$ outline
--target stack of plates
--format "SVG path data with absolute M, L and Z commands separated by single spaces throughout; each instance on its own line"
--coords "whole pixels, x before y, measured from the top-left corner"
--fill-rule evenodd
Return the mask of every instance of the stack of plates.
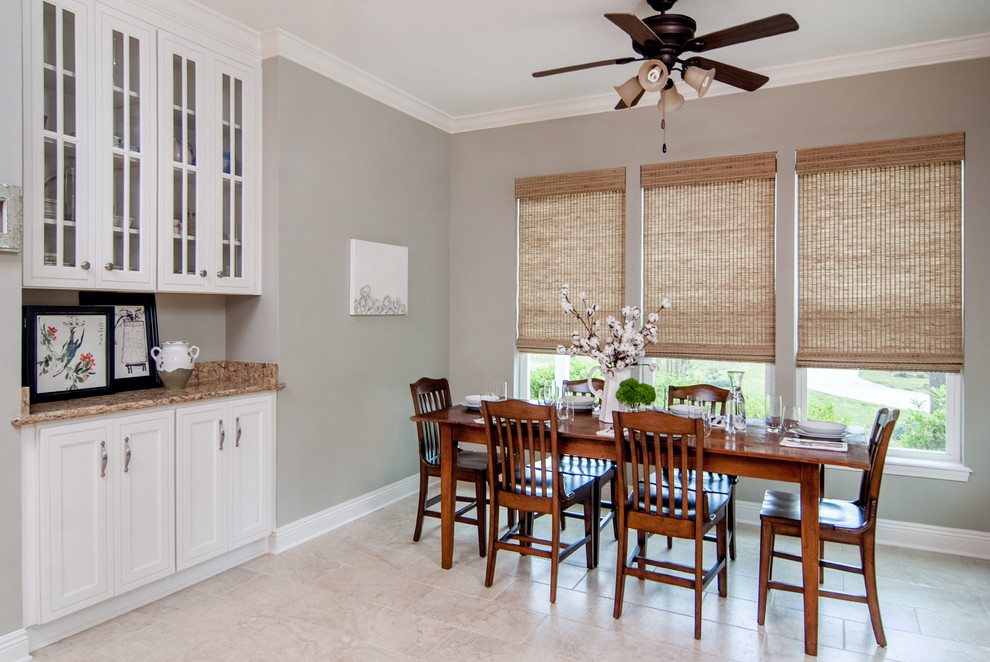
M 841 439 L 846 432 L 847 426 L 842 424 L 823 422 L 802 421 L 798 423 L 797 428 L 795 431 L 799 436 L 820 438 L 823 439 Z
M 595 399 L 593 396 L 577 395 L 567 395 L 563 398 L 576 410 L 590 410 L 594 408 Z
M 672 414 L 682 417 L 689 418 L 700 417 L 707 409 L 704 405 L 682 404 L 675 404 L 668 407 L 668 411 Z
M 491 394 L 485 394 L 483 395 L 466 395 L 463 402 L 460 404 L 472 409 L 480 409 L 481 403 L 483 401 L 498 401 L 499 398 Z

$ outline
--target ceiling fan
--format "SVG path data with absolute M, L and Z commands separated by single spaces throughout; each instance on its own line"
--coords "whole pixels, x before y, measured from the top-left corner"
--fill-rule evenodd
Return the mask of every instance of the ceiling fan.
M 603 66 L 643 61 L 638 75 L 615 87 L 621 98 L 615 109 L 631 108 L 636 105 L 646 91 L 661 91 L 660 111 L 671 112 L 683 106 L 684 98 L 676 89 L 670 75 L 676 68 L 680 69 L 683 80 L 703 97 L 713 79 L 747 91 L 756 90 L 770 80 L 767 76 L 706 58 L 684 53 L 702 53 L 719 48 L 797 30 L 800 26 L 791 15 L 783 13 L 695 37 L 696 21 L 685 15 L 667 13 L 678 0 L 647 0 L 648 4 L 660 14 L 641 19 L 631 13 L 608 13 L 603 15 L 632 38 L 632 48 L 640 57 L 630 56 L 575 65 L 535 72 L 533 77 L 540 77 Z

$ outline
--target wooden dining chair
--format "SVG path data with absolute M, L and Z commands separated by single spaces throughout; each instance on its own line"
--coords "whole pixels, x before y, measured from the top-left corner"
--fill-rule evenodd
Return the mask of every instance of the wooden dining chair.
M 827 561 L 820 552 L 820 582 L 824 581 L 823 570 L 828 569 L 863 575 L 866 595 L 841 593 L 835 591 L 819 590 L 820 596 L 867 604 L 877 645 L 887 646 L 881 619 L 876 583 L 875 548 L 875 535 L 878 499 L 887 449 L 900 411 L 883 408 L 878 412 L 869 441 L 871 468 L 863 472 L 858 497 L 852 501 L 822 498 L 819 503 L 819 533 L 821 542 L 855 545 L 859 548 L 861 563 L 857 566 Z M 765 620 L 768 592 L 772 589 L 803 593 L 803 587 L 772 580 L 773 558 L 802 562 L 802 556 L 776 551 L 774 547 L 777 535 L 801 537 L 800 495 L 792 492 L 769 490 L 765 495 L 761 511 L 761 540 L 759 582 L 758 623 L 762 625 Z
M 724 416 L 726 403 L 731 395 L 731 391 L 710 384 L 699 384 L 687 386 L 669 386 L 668 391 L 668 407 L 675 404 L 690 404 L 706 406 L 709 410 L 712 417 Z M 727 494 L 729 498 L 727 519 L 729 554 L 730 559 L 734 560 L 736 556 L 735 537 L 735 486 L 738 481 L 738 476 L 707 472 L 704 476 L 709 490 Z M 673 542 L 668 539 L 668 548 Z
M 594 489 L 595 517 L 599 523 L 593 543 L 595 555 L 595 564 L 597 568 L 600 546 L 600 532 L 612 521 L 613 536 L 618 538 L 618 525 L 615 515 L 614 495 L 616 494 L 615 465 L 609 460 L 597 459 L 563 454 L 561 458 L 561 471 L 566 474 L 593 477 L 595 481 Z M 562 384 L 561 397 L 566 397 L 566 393 L 591 395 L 592 391 L 586 380 L 564 380 Z M 610 500 L 602 499 L 603 487 L 606 483 L 610 486 Z M 595 389 L 601 391 L 604 387 L 604 380 L 592 379 Z M 566 530 L 566 517 L 560 521 L 562 526 Z M 607 511 L 603 517 L 602 511 Z
M 521 400 L 509 400 L 500 402 L 482 402 L 482 413 L 485 423 L 488 448 L 488 474 L 491 487 L 490 531 L 485 586 L 492 587 L 497 551 L 504 550 L 551 559 L 550 602 L 555 603 L 559 562 L 584 546 L 588 568 L 594 568 L 593 542 L 595 529 L 593 496 L 594 479 L 586 476 L 564 474 L 560 471 L 556 407 L 535 405 Z M 584 536 L 568 544 L 560 541 L 562 517 L 576 515 L 565 511 L 578 503 L 583 507 Z M 521 512 L 518 521 L 499 536 L 499 507 Z M 534 518 L 541 515 L 550 515 L 550 540 L 534 537 Z
M 486 489 L 488 456 L 486 452 L 462 450 L 455 446 L 456 466 L 454 472 L 455 480 L 473 483 L 475 487 L 475 496 L 460 495 L 456 497 L 457 502 L 466 503 L 455 512 L 455 521 L 474 525 L 478 528 L 479 553 L 483 558 L 486 553 Z M 418 436 L 420 479 L 418 506 L 413 540 L 418 541 L 421 536 L 424 517 L 440 518 L 440 511 L 429 509 L 441 499 L 439 494 L 428 497 L 428 478 L 440 476 L 440 430 L 438 425 L 426 422 L 416 422 Z M 410 385 L 415 415 L 450 407 L 451 399 L 448 380 L 444 378 L 435 379 L 424 377 Z M 473 508 L 476 512 L 474 518 L 464 515 Z
M 695 594 L 695 639 L 701 639 L 702 600 L 705 587 L 717 576 L 719 596 L 727 596 L 726 519 L 728 498 L 726 494 L 710 491 L 703 480 L 692 487 L 661 484 L 656 477 L 676 472 L 680 475 L 702 475 L 705 465 L 704 442 L 704 425 L 702 419 L 687 419 L 663 412 L 646 411 L 642 412 L 618 412 L 615 417 L 615 456 L 620 467 L 627 467 L 627 471 L 618 471 L 618 484 L 622 495 L 629 495 L 627 499 L 619 499 L 618 517 L 620 529 L 615 598 L 613 616 L 620 619 L 622 613 L 625 578 L 631 576 L 693 589 Z M 647 554 L 647 542 L 651 534 L 694 540 L 694 564 L 690 565 L 659 558 L 651 559 Z M 716 556 L 712 565 L 705 570 L 703 552 L 706 535 L 714 527 L 716 534 Z M 627 554 L 629 531 L 637 531 L 637 544 L 631 554 Z

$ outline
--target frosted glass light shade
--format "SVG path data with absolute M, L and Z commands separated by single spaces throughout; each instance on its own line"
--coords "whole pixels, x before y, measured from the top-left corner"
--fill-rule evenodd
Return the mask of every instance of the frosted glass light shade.
M 709 88 L 714 78 L 715 68 L 705 69 L 695 66 L 690 66 L 683 70 L 683 80 L 691 87 L 697 91 L 699 98 L 703 97 Z
M 662 90 L 666 84 L 669 74 L 666 66 L 662 61 L 656 60 L 648 60 L 641 65 L 638 75 L 639 82 L 643 89 L 649 92 L 658 92 Z
M 644 92 L 643 88 L 640 84 L 638 77 L 634 76 L 619 86 L 613 86 L 627 107 L 630 108 L 637 102 Z
M 676 112 L 685 104 L 685 99 L 681 93 L 677 90 L 676 86 L 671 85 L 671 87 L 662 91 L 661 98 L 658 104 L 658 109 L 668 113 Z

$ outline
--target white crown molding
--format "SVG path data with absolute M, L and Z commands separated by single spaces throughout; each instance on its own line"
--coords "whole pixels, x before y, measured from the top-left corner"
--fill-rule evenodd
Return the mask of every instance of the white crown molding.
M 204 6 L 192 0 L 168 0 L 167 4 L 159 0 L 100 0 L 105 4 L 137 18 L 176 34 L 188 35 L 190 31 L 195 31 L 207 39 L 206 43 L 214 43 L 217 51 L 228 54 L 230 49 L 245 57 L 258 58 L 261 53 L 259 32 L 210 8 Z
M 612 93 L 457 117 L 451 116 L 280 28 L 275 28 L 261 34 L 262 59 L 277 56 L 284 57 L 428 124 L 452 134 L 606 112 L 614 107 L 615 99 Z M 948 39 L 840 56 L 763 70 L 772 79 L 764 89 L 794 85 L 892 70 L 986 57 L 990 57 L 990 32 L 954 39 Z M 739 93 L 738 89 L 725 85 L 714 85 L 707 96 Z
M 261 33 L 262 59 L 278 56 L 283 57 L 408 115 L 449 133 L 451 129 L 452 118 L 448 115 L 393 86 L 361 70 L 280 28 L 275 28 Z
M 990 57 L 990 32 L 967 37 L 935 41 L 830 58 L 761 70 L 772 79 L 763 89 L 801 84 L 899 69 L 957 61 Z M 604 112 L 613 109 L 616 99 L 613 93 L 569 100 L 558 103 L 530 106 L 454 118 L 449 132 L 455 133 Z M 726 85 L 713 85 L 706 97 L 740 93 L 739 89 Z

